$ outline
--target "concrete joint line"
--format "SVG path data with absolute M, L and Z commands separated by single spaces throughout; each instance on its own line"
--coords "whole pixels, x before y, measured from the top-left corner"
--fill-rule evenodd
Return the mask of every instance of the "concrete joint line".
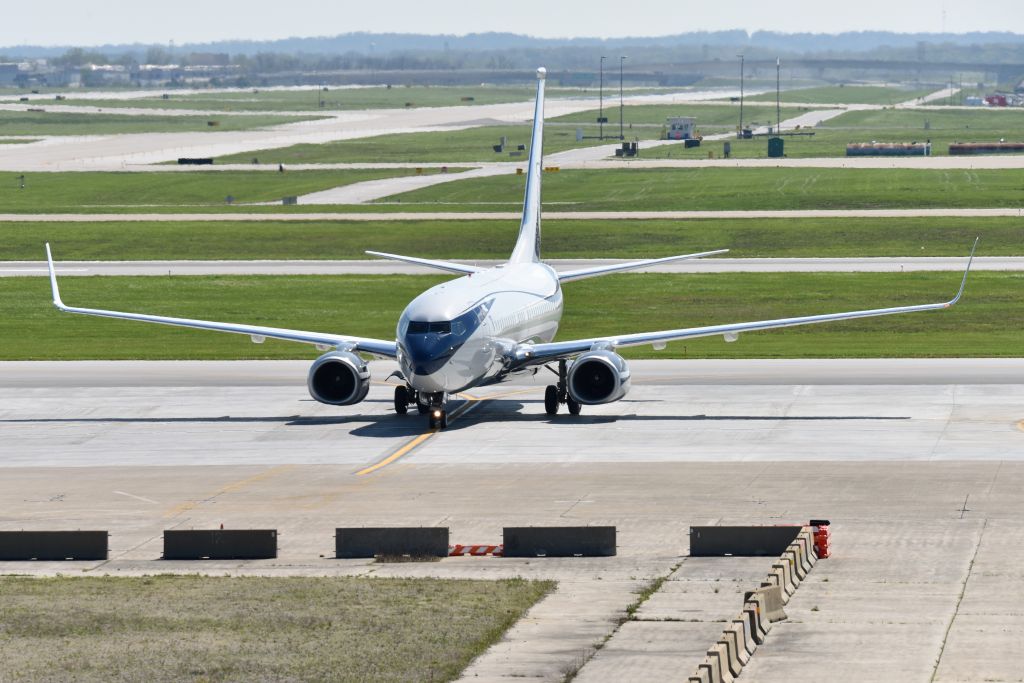
M 958 615 L 963 598 L 966 592 L 966 588 L 972 573 L 973 569 L 987 526 L 987 518 L 985 518 L 978 536 L 975 548 L 966 573 L 963 580 L 960 593 L 957 600 L 954 612 L 945 630 L 938 655 L 936 659 L 932 674 L 930 678 L 930 683 L 934 683 L 937 675 L 947 641 L 953 625 Z

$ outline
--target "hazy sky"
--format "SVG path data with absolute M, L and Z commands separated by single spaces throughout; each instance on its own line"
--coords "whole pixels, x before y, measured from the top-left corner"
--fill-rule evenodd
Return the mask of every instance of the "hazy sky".
M 602 2 L 598 0 L 482 0 L 457 2 L 452 0 L 275 0 L 171 0 L 158 3 L 141 0 L 27 0 L 9 0 L 0 23 L 0 46 L 23 44 L 53 45 L 70 44 L 202 42 L 236 38 L 270 39 L 298 36 L 322 36 L 357 31 L 465 34 L 470 32 L 505 31 L 548 37 L 599 36 L 655 36 L 698 30 L 742 29 L 832 33 L 849 30 L 891 30 L 901 32 L 960 32 L 994 30 L 1024 32 L 1024 2 L 1020 0 L 928 1 L 852 0 L 720 0 L 700 3 L 659 0 L 631 0 L 627 2 Z

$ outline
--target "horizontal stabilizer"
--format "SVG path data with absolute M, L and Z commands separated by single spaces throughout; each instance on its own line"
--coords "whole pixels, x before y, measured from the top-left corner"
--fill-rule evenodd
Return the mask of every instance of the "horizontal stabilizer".
M 477 267 L 446 261 L 426 259 L 367 250 L 365 253 L 387 259 L 409 263 L 449 272 L 463 274 L 472 274 L 478 272 L 483 269 Z
M 644 268 L 650 266 L 682 260 L 695 259 L 729 252 L 728 248 L 704 252 L 628 262 L 562 272 L 558 274 L 559 281 L 564 283 L 614 273 L 624 272 Z

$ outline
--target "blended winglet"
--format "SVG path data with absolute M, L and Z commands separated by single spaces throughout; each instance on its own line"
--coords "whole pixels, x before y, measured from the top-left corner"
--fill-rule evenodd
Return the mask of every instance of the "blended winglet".
M 960 299 L 965 290 L 965 288 L 976 248 L 980 240 L 980 236 L 978 236 L 973 244 L 960 286 L 958 292 L 954 298 L 947 302 L 947 306 L 955 305 Z
M 59 309 L 64 310 L 66 307 L 62 301 L 60 296 L 50 246 L 47 242 L 45 246 L 46 249 L 48 265 L 49 275 L 51 286 L 53 304 Z

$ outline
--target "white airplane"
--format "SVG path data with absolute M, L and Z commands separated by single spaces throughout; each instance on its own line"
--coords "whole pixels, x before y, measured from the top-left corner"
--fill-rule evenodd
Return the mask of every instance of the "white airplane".
M 662 350 L 668 342 L 720 334 L 729 343 L 745 332 L 884 315 L 944 309 L 958 302 L 964 290 L 974 251 L 973 247 L 957 296 L 946 302 L 562 341 L 554 342 L 563 309 L 562 283 L 659 264 L 725 253 L 726 249 L 560 272 L 540 260 L 541 190 L 544 93 L 546 70 L 540 67 L 521 227 L 513 252 L 505 264 L 486 269 L 458 263 L 373 252 L 369 254 L 455 273 L 463 276 L 428 289 L 413 300 L 398 319 L 395 341 L 352 336 L 65 306 L 60 297 L 50 247 L 46 245 L 54 304 L 60 311 L 249 335 L 256 344 L 270 338 L 313 344 L 325 353 L 313 362 L 307 378 L 308 392 L 319 402 L 332 405 L 354 405 L 366 397 L 371 379 L 362 354 L 398 360 L 400 370 L 393 374 L 401 380 L 394 393 L 394 410 L 404 415 L 412 404 L 429 416 L 429 428 L 445 428 L 448 422 L 446 405 L 450 396 L 474 387 L 500 382 L 518 373 L 535 373 L 543 366 L 557 365 L 557 383 L 545 388 L 545 411 L 553 416 L 564 403 L 572 415 L 580 414 L 582 405 L 604 404 L 622 399 L 631 386 L 628 364 L 615 350 L 644 344 Z

